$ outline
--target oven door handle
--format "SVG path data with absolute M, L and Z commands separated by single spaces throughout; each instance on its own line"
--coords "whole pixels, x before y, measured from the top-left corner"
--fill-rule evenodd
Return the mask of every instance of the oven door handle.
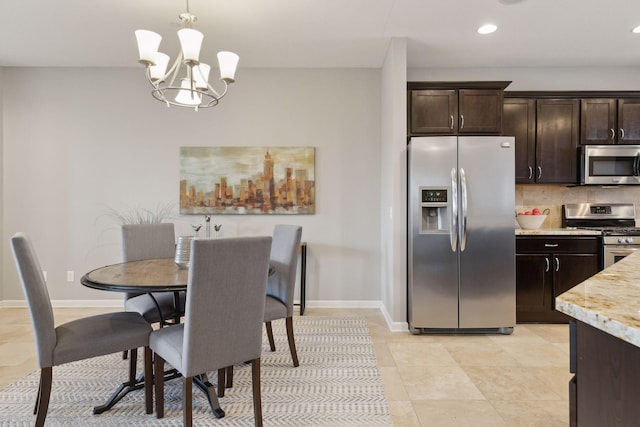
M 640 152 L 638 152 L 634 160 L 634 165 L 633 170 L 634 176 L 636 176 L 640 175 Z
M 623 249 L 619 250 L 613 249 L 609 249 L 608 248 L 607 253 L 614 255 L 621 255 L 626 256 L 631 254 L 637 251 L 639 249 L 634 249 Z

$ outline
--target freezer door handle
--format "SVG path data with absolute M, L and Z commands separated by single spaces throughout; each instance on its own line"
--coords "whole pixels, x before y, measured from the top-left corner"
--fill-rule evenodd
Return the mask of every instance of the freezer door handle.
M 458 209 L 457 182 L 456 169 L 452 167 L 451 174 L 451 187 L 452 191 L 451 198 L 451 209 L 452 211 L 450 217 L 450 242 L 452 251 L 456 252 L 457 248 L 458 232 Z
M 465 170 L 461 167 L 459 172 L 460 178 L 460 191 L 461 195 L 460 218 L 459 224 L 460 244 L 460 252 L 464 251 L 466 246 L 467 222 L 467 188 Z

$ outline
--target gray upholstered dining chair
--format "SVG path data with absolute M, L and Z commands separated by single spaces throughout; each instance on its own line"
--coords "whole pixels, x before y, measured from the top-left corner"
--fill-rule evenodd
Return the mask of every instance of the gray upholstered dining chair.
M 52 386 L 52 367 L 71 362 L 143 347 L 145 348 L 145 395 L 146 413 L 152 413 L 152 371 L 151 352 L 148 346 L 151 326 L 139 313 L 125 312 L 117 312 L 91 316 L 71 321 L 55 327 L 53 311 L 43 273 L 30 239 L 23 233 L 17 233 L 11 239 L 11 246 L 30 314 L 33 326 L 39 366 L 41 370 L 39 387 L 34 412 L 36 416 L 35 426 L 43 426 L 46 418 Z
M 137 261 L 146 259 L 161 258 L 173 258 L 175 254 L 175 232 L 173 223 L 153 223 L 149 224 L 126 224 L 122 226 L 122 256 L 123 262 Z M 125 294 L 125 311 L 139 312 L 149 323 L 166 323 L 166 319 L 178 319 L 184 308 L 185 292 L 179 292 L 177 301 L 172 292 L 156 292 L 151 294 L 141 294 L 129 293 Z
M 164 417 L 164 377 L 160 373 L 164 371 L 164 361 L 168 362 L 184 376 L 183 403 L 184 426 L 191 426 L 192 412 L 192 391 L 193 377 L 251 360 L 252 368 L 253 398 L 255 425 L 262 426 L 260 382 L 260 360 L 262 344 L 262 326 L 264 311 L 264 298 L 269 266 L 269 256 L 272 237 L 265 236 L 209 239 L 194 239 L 192 243 L 184 323 L 155 330 L 150 337 L 150 346 L 155 356 L 154 364 L 156 395 L 156 407 L 158 419 Z
M 294 366 L 299 366 L 298 358 L 295 344 L 293 326 L 293 304 L 299 248 L 301 239 L 302 230 L 301 226 L 279 224 L 275 226 L 272 243 L 270 264 L 275 269 L 275 273 L 269 276 L 266 295 L 264 320 L 271 351 L 275 351 L 275 346 L 271 321 L 279 319 L 285 319 L 288 342 Z

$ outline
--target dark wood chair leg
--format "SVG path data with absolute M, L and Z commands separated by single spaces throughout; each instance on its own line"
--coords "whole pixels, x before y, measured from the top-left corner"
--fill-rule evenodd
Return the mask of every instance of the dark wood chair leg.
M 192 427 L 192 383 L 193 377 L 184 377 L 183 398 L 183 427 Z
M 254 415 L 254 422 L 256 427 L 262 427 L 263 423 L 262 417 L 261 400 L 261 394 L 260 371 L 260 358 L 252 360 L 252 380 Z
M 232 388 L 233 386 L 233 365 L 226 368 L 226 388 Z
M 137 349 L 132 349 L 131 348 L 129 358 L 130 356 L 129 373 L 129 382 L 134 383 L 136 379 L 137 367 Z
M 154 354 L 154 374 L 153 376 L 155 384 L 156 404 L 156 408 L 157 418 L 164 418 L 164 361 L 158 354 Z
M 37 410 L 35 426 L 38 427 L 43 427 L 45 422 L 50 398 L 52 382 L 52 367 L 41 368 L 41 371 L 39 393 L 37 405 Z
M 34 406 L 33 412 L 34 416 L 37 412 L 39 405 L 40 399 L 41 399 L 42 379 L 40 378 L 39 382 L 37 395 Z
M 125 360 L 127 359 L 128 355 L 128 350 L 124 350 L 122 354 L 122 359 Z
M 269 322 L 265 322 L 266 329 L 269 342 L 270 348 L 271 351 L 275 351 L 275 346 L 273 334 L 271 321 L 267 321 Z
M 299 363 L 295 344 L 293 328 L 293 317 L 286 317 L 286 327 L 289 346 L 293 362 L 294 367 L 298 367 Z
M 220 368 L 217 373 L 218 377 L 217 384 L 217 396 L 220 397 L 224 397 L 225 392 L 226 376 L 226 368 Z
M 149 347 L 144 347 L 144 369 L 145 375 L 144 379 L 145 395 L 145 401 L 146 413 L 149 414 L 153 413 L 153 377 L 152 352 Z

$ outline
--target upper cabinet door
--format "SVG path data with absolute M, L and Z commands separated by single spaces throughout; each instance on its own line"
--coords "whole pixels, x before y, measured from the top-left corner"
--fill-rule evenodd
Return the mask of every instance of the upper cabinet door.
M 577 159 L 578 161 L 577 149 L 579 138 L 579 117 L 580 101 L 576 99 L 539 99 L 537 101 L 536 164 L 536 182 L 543 183 L 577 184 L 578 180 Z
M 620 144 L 640 144 L 640 99 L 618 99 L 618 132 L 617 137 Z
M 418 134 L 456 135 L 458 130 L 458 99 L 456 90 L 411 90 L 410 120 L 410 134 Z
M 458 134 L 500 134 L 502 131 L 503 119 L 503 90 L 477 89 L 460 89 L 458 95 L 459 120 L 458 129 Z
M 515 177 L 516 183 L 534 183 L 536 176 L 535 172 L 536 168 L 535 159 L 536 101 L 532 99 L 506 98 L 504 101 L 503 124 L 503 135 L 508 136 L 514 136 L 515 140 Z
M 616 117 L 616 99 L 595 99 L 581 99 L 581 144 L 586 145 L 591 144 L 595 145 L 614 144 L 617 140 Z

